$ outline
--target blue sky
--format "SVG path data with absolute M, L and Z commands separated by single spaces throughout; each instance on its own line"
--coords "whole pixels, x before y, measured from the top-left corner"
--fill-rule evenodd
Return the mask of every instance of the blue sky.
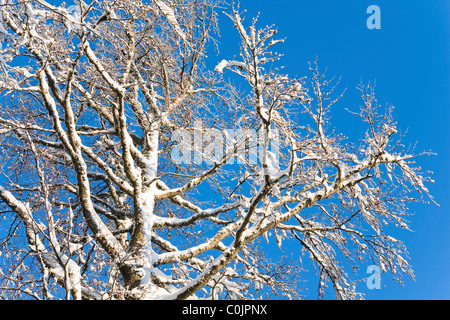
M 428 186 L 439 205 L 416 205 L 409 207 L 414 215 L 409 219 L 414 232 L 394 230 L 392 235 L 404 241 L 408 248 L 415 273 L 416 281 L 405 278 L 404 287 L 391 280 L 389 275 L 382 274 L 382 286 L 380 290 L 368 290 L 364 284 L 357 287 L 366 294 L 365 299 L 450 299 L 450 279 L 449 270 L 450 260 L 449 171 L 450 69 L 450 2 L 446 0 L 394 0 L 347 0 L 343 1 L 327 0 L 304 1 L 284 0 L 240 0 L 240 10 L 247 9 L 246 17 L 248 23 L 260 11 L 260 26 L 275 24 L 278 28 L 278 36 L 287 40 L 276 49 L 285 55 L 280 64 L 285 66 L 285 72 L 293 76 L 308 75 L 308 61 L 314 61 L 317 56 L 320 68 L 327 68 L 328 77 L 342 77 L 341 88 L 348 88 L 345 96 L 336 107 L 334 126 L 349 137 L 358 137 L 362 132 L 358 120 L 342 110 L 346 107 L 357 108 L 360 103 L 360 96 L 356 88 L 360 82 L 376 82 L 376 93 L 381 105 L 391 104 L 395 106 L 394 115 L 400 130 L 407 133 L 403 141 L 407 145 L 416 144 L 416 152 L 428 150 L 435 152 L 437 156 L 423 157 L 418 160 L 423 169 L 433 171 L 436 183 Z M 223 16 L 221 20 L 221 42 L 219 59 L 228 59 L 238 54 L 238 45 L 236 34 L 229 19 Z M 369 5 L 378 5 L 381 11 L 381 29 L 368 30 L 366 23 L 369 16 L 366 12 Z M 313 286 L 307 298 L 316 299 L 317 293 Z M 331 289 L 329 299 L 334 297 Z

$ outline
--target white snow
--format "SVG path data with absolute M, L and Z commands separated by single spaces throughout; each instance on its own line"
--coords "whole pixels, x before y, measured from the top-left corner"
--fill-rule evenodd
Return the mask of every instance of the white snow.
M 223 59 L 215 68 L 215 72 L 222 74 L 224 69 L 232 67 L 236 67 L 242 70 L 246 70 L 247 66 L 245 63 L 237 61 L 230 61 Z
M 155 3 L 166 18 L 171 26 L 172 26 L 177 34 L 184 40 L 186 40 L 186 36 L 184 32 L 181 28 L 177 20 L 173 9 L 167 5 L 164 1 L 158 0 L 154 0 Z

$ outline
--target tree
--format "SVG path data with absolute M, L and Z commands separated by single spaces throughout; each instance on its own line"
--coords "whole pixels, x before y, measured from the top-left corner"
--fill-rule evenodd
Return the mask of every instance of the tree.
M 237 7 L 227 9 L 241 40 L 239 58 L 220 61 L 212 71 L 210 56 L 216 47 L 218 10 L 225 4 L 210 0 L 165 0 L 75 1 L 73 5 L 55 6 L 44 1 L 1 1 L 0 23 L 1 48 L 1 93 L 0 128 L 2 172 L 0 191 L 2 210 L 0 294 L 4 298 L 118 299 L 257 298 L 280 294 L 286 298 L 299 298 L 300 263 L 288 255 L 275 262 L 267 258 L 271 243 L 292 242 L 314 263 L 320 280 L 319 298 L 330 283 L 339 299 L 360 297 L 347 270 L 368 261 L 399 278 L 402 272 L 412 275 L 404 245 L 384 231 L 391 225 L 409 229 L 405 219 L 408 203 L 431 198 L 424 184 L 430 181 L 413 162 L 417 155 L 402 147 L 390 107 L 383 113 L 370 85 L 360 85 L 363 106 L 352 112 L 368 125 L 362 140 L 350 144 L 332 129 L 328 112 L 342 95 L 334 93 L 338 82 L 326 79 L 315 64 L 310 65 L 311 76 L 293 80 L 275 66 L 282 57 L 271 51 L 278 43 L 275 27 L 257 28 L 257 18 L 247 27 Z

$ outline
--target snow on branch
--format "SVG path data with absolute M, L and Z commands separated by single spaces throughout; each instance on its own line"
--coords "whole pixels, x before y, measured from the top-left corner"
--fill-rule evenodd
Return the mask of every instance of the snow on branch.
M 178 22 L 173 9 L 168 5 L 167 5 L 165 1 L 158 0 L 154 0 L 155 3 L 159 9 L 166 18 L 177 34 L 185 41 L 186 41 L 186 36 L 182 29 L 181 28 Z

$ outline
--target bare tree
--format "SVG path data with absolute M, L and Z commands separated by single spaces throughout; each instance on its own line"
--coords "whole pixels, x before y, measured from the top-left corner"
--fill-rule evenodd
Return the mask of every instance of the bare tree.
M 0 142 L 2 174 L 0 192 L 2 203 L 0 296 L 5 299 L 24 298 L 111 299 L 264 298 L 275 294 L 298 299 L 301 271 L 299 260 L 287 255 L 279 261 L 268 260 L 266 253 L 273 240 L 281 247 L 285 241 L 298 243 L 298 248 L 315 264 L 320 278 L 319 297 L 331 283 L 337 298 L 359 298 L 348 270 L 370 260 L 396 277 L 403 273 L 412 274 L 403 245 L 384 231 L 389 224 L 406 228 L 407 204 L 429 196 L 420 167 L 414 166 L 415 156 L 401 145 L 390 107 L 383 113 L 370 86 L 361 85 L 362 106 L 354 113 L 368 125 L 364 138 L 354 144 L 346 142 L 330 125 L 329 111 L 342 95 L 334 94 L 337 82 L 327 80 L 313 64 L 310 77 L 292 79 L 275 66 L 282 56 L 271 51 L 278 43 L 275 27 L 258 28 L 256 18 L 246 27 L 239 9 L 225 7 L 241 39 L 239 56 L 216 63 L 213 71 L 208 66 L 217 44 L 217 11 L 226 5 L 212 0 L 162 0 L 76 1 L 71 5 L 54 6 L 42 0 L 30 1 L 0 0 L 1 76 Z

